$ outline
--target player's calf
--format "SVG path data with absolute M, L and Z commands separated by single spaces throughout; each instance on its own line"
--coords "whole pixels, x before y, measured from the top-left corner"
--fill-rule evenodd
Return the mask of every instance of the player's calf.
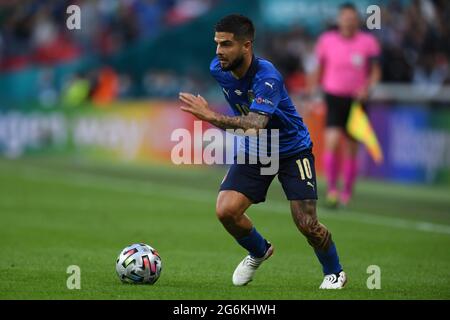
M 316 200 L 297 200 L 291 202 L 292 215 L 298 229 L 306 238 L 309 244 L 312 246 L 317 257 L 322 266 L 325 277 L 320 287 L 322 289 L 338 289 L 343 287 L 347 281 L 346 276 L 342 269 L 334 242 L 332 241 L 331 234 L 325 226 L 318 222 L 316 211 Z
M 221 191 L 218 196 L 216 204 L 216 216 L 225 228 L 234 238 L 238 239 L 246 236 L 249 234 L 253 227 L 252 223 L 249 218 L 245 215 L 245 211 L 251 204 L 250 200 L 243 195 L 235 191 Z
M 299 200 L 297 201 L 291 201 L 291 210 L 294 221 L 296 225 L 299 230 L 306 238 L 309 244 L 315 249 L 322 250 L 326 250 L 329 246 L 331 239 L 331 235 L 327 228 L 318 221 L 316 213 L 316 200 Z

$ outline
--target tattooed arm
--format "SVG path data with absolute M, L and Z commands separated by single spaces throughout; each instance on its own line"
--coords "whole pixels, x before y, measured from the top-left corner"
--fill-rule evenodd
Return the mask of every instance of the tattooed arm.
M 179 99 L 187 105 L 181 107 L 181 110 L 191 113 L 201 120 L 205 120 L 218 127 L 224 129 L 242 129 L 248 133 L 252 134 L 257 132 L 259 129 L 263 129 L 267 124 L 269 117 L 265 115 L 253 112 L 250 112 L 246 115 L 232 117 L 217 113 L 210 109 L 209 109 L 207 101 L 199 95 L 195 96 L 188 93 L 180 93 Z
M 265 128 L 269 119 L 268 116 L 261 114 L 253 112 L 249 112 L 247 115 L 239 116 L 232 117 L 221 114 L 215 113 L 214 117 L 209 122 L 218 127 L 224 129 L 242 129 L 245 131 L 252 129 L 257 130 Z

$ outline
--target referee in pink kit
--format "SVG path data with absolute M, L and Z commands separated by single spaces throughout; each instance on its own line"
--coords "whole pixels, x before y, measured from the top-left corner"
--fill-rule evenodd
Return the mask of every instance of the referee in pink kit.
M 380 47 L 375 37 L 370 34 L 360 31 L 360 22 L 357 10 L 353 4 L 347 3 L 339 6 L 338 29 L 334 31 L 327 31 L 320 36 L 316 48 L 316 55 L 318 66 L 311 78 L 311 88 L 314 92 L 320 83 L 324 92 L 327 110 L 325 141 L 324 165 L 327 181 L 327 206 L 336 207 L 340 204 L 347 205 L 351 198 L 353 188 L 357 174 L 357 159 L 358 143 L 346 133 L 346 125 L 352 102 L 356 100 L 364 104 L 367 100 L 372 88 L 377 84 L 381 77 L 381 69 L 379 63 Z M 343 190 L 339 193 L 337 184 L 341 167 L 338 150 L 342 135 L 344 137 L 345 145 L 344 161 L 342 165 L 343 177 Z

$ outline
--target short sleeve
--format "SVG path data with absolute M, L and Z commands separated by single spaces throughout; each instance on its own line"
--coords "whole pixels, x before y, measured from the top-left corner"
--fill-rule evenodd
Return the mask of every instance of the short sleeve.
M 216 57 L 211 61 L 210 66 L 210 74 L 216 79 L 218 79 L 218 73 L 219 75 L 218 69 L 219 63 L 217 57 Z
M 262 80 L 258 81 L 254 88 L 254 94 L 255 96 L 252 103 L 250 107 L 250 111 L 270 115 L 272 115 L 275 111 L 281 99 L 282 84 L 280 80 L 271 78 L 267 78 Z
M 369 58 L 377 58 L 380 56 L 381 52 L 380 46 L 377 39 L 372 35 L 370 35 L 368 39 L 368 54 Z

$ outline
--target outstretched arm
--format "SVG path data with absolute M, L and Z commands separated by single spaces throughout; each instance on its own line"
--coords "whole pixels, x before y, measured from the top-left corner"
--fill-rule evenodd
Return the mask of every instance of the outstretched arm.
M 369 76 L 367 84 L 357 92 L 356 97 L 359 101 L 367 101 L 373 88 L 378 84 L 380 80 L 382 75 L 380 63 L 376 60 L 374 59 L 371 63 L 371 67 Z
M 200 95 L 195 96 L 189 93 L 180 93 L 179 96 L 180 100 L 186 104 L 186 106 L 182 106 L 181 110 L 188 112 L 200 119 L 208 122 L 222 129 L 242 129 L 245 131 L 251 130 L 247 133 L 257 133 L 258 130 L 266 127 L 269 117 L 265 115 L 254 112 L 250 112 L 246 115 L 238 116 L 228 116 L 215 112 L 209 108 L 206 100 Z

